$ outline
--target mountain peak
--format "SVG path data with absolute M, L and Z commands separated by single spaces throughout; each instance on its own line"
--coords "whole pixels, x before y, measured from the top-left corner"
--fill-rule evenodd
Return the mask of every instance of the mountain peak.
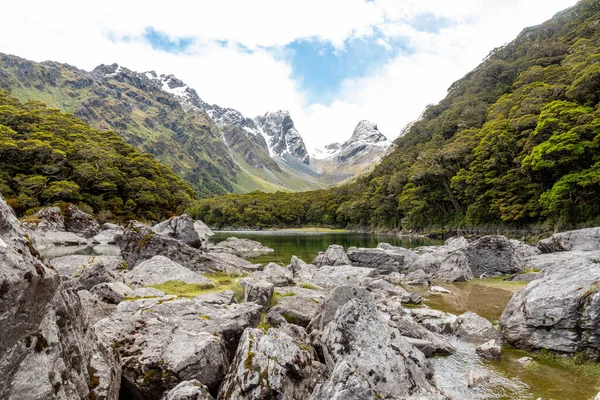
M 261 116 L 255 118 L 256 123 L 260 128 L 268 144 L 270 153 L 282 157 L 287 154 L 299 160 L 304 164 L 310 165 L 310 158 L 304 142 L 301 136 L 297 130 L 288 110 L 279 110 L 274 112 L 268 112 Z
M 377 143 L 386 142 L 387 138 L 378 130 L 377 124 L 367 120 L 361 120 L 357 125 L 354 130 L 350 139 L 344 145 L 355 143 L 354 142 L 362 141 L 373 144 Z

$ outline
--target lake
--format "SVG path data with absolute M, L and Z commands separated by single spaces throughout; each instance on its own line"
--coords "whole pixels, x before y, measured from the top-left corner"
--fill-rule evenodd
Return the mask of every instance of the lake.
M 389 243 L 390 245 L 411 248 L 422 246 L 443 244 L 443 241 L 419 237 L 400 236 L 391 234 L 383 234 L 325 231 L 305 231 L 281 230 L 279 231 L 217 231 L 212 239 L 214 244 L 233 236 L 235 237 L 255 240 L 275 250 L 273 253 L 250 259 L 251 262 L 266 264 L 273 262 L 284 265 L 289 264 L 291 257 L 295 255 L 307 263 L 311 263 L 314 258 L 320 251 L 324 251 L 332 244 L 342 245 L 346 249 L 352 246 L 370 248 L 374 248 L 380 243 Z

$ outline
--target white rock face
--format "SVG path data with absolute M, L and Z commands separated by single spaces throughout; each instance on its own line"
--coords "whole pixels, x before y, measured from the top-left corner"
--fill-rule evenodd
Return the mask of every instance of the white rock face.
M 255 118 L 255 121 L 260 128 L 267 142 L 271 155 L 276 155 L 282 157 L 287 154 L 296 158 L 306 165 L 310 165 L 310 158 L 307 149 L 301 136 L 296 129 L 288 111 L 281 110 L 274 112 L 269 112 Z

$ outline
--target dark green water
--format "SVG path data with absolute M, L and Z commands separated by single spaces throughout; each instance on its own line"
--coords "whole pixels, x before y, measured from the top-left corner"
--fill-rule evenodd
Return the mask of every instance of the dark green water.
M 224 232 L 216 232 L 212 240 L 214 244 L 233 236 L 255 240 L 276 251 L 270 254 L 251 259 L 252 262 L 265 264 L 270 262 L 274 262 L 285 265 L 289 264 L 291 257 L 295 255 L 309 264 L 320 251 L 324 251 L 332 244 L 342 245 L 346 249 L 352 246 L 370 248 L 384 242 L 396 246 L 411 248 L 422 246 L 444 244 L 441 241 L 415 237 L 401 237 L 394 235 L 364 233 L 344 232 L 279 231 L 246 232 L 241 231 L 228 231 Z

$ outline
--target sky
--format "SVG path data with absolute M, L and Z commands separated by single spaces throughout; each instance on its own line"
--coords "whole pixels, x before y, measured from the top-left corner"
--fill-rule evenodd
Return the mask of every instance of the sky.
M 364 118 L 377 123 L 380 131 L 390 139 L 395 139 L 406 124 L 418 118 L 427 105 L 439 102 L 452 84 L 478 65 L 490 51 L 511 41 L 526 27 L 540 24 L 558 12 L 575 4 L 575 0 L 214 0 L 172 0 L 168 1 L 104 0 L 100 2 L 29 0 L 2 4 L 4 19 L 0 25 L 0 51 L 36 61 L 53 60 L 91 71 L 97 65 L 115 63 L 139 72 L 153 70 L 158 73 L 173 74 L 195 89 L 205 102 L 236 109 L 249 117 L 281 109 L 288 110 L 309 149 L 348 139 L 357 123 Z

